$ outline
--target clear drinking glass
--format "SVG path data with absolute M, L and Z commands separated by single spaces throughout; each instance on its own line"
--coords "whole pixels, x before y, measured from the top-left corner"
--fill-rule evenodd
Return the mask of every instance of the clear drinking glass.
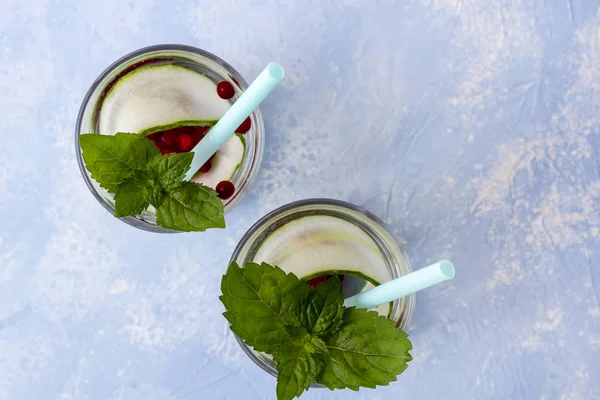
M 246 82 L 236 70 L 220 58 L 206 51 L 189 46 L 179 45 L 157 45 L 140 49 L 125 56 L 108 67 L 94 82 L 85 96 L 78 115 L 75 130 L 75 144 L 78 163 L 84 180 L 95 198 L 112 214 L 114 213 L 114 196 L 99 186 L 85 167 L 78 136 L 87 133 L 99 133 L 99 111 L 104 99 L 117 80 L 141 65 L 157 65 L 174 64 L 202 74 L 216 84 L 223 81 L 231 83 L 237 93 L 229 101 L 232 105 L 248 86 Z M 230 180 L 235 186 L 235 193 L 223 203 L 225 213 L 235 207 L 247 192 L 259 169 L 263 154 L 265 137 L 264 124 L 260 110 L 256 109 L 251 116 L 251 129 L 244 135 L 245 143 L 245 154 L 239 167 Z M 125 222 L 140 229 L 162 233 L 170 233 L 174 231 L 157 226 L 155 214 L 150 211 L 144 211 L 138 216 L 120 218 Z
M 383 222 L 369 212 L 357 206 L 345 202 L 328 199 L 309 199 L 291 203 L 275 210 L 266 215 L 253 225 L 243 237 L 235 249 L 230 261 L 242 266 L 246 263 L 265 261 L 255 258 L 261 247 L 272 234 L 282 227 L 301 218 L 308 216 L 327 216 L 339 218 L 350 223 L 365 233 L 375 244 L 385 263 L 384 270 L 377 275 L 384 278 L 381 284 L 411 272 L 410 265 L 405 253 Z M 396 322 L 399 328 L 404 329 L 408 327 L 415 305 L 415 294 L 393 301 L 391 311 L 388 317 Z M 273 376 L 277 376 L 275 365 L 269 355 L 255 351 L 236 335 L 237 340 L 244 351 L 258 366 Z M 293 241 L 289 243 L 281 243 L 281 247 L 294 246 Z M 307 262 L 317 255 L 306 253 Z M 327 235 L 323 235 L 322 240 L 328 240 Z M 311 387 L 323 387 L 314 383 Z

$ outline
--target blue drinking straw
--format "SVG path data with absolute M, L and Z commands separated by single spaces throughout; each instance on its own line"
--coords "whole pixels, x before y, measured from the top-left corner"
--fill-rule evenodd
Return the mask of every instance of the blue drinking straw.
M 455 276 L 455 270 L 453 264 L 447 260 L 443 260 L 436 263 L 375 287 L 371 289 L 348 298 L 344 302 L 344 307 L 374 308 L 442 282 L 451 279 Z
M 284 70 L 282 66 L 273 62 L 268 65 L 221 118 L 210 130 L 206 136 L 192 149 L 194 156 L 190 168 L 185 176 L 185 180 L 190 180 L 199 169 L 210 157 L 216 153 L 223 144 L 233 135 L 235 131 L 241 124 L 258 106 L 284 77 Z

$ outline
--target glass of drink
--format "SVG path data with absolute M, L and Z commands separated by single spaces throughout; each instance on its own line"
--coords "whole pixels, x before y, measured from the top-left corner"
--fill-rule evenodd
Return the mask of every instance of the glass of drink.
M 260 263 L 264 262 L 279 267 L 287 273 L 293 273 L 314 287 L 336 274 L 342 281 L 343 294 L 346 298 L 409 273 L 411 269 L 405 253 L 382 221 L 364 209 L 345 202 L 327 199 L 308 199 L 288 204 L 271 212 L 255 223 L 243 237 L 237 246 L 230 261 L 242 266 L 250 262 Z M 415 306 L 415 295 L 410 295 L 375 308 L 378 313 L 396 322 L 399 328 L 406 330 Z M 244 352 L 261 368 L 272 375 L 277 376 L 276 366 L 270 355 L 257 352 L 237 338 Z M 323 387 L 313 383 L 312 387 Z
M 137 133 L 153 141 L 162 154 L 188 152 L 205 136 L 208 131 L 226 112 L 248 85 L 235 69 L 215 55 L 193 47 L 180 45 L 159 45 L 140 49 L 121 58 L 106 69 L 95 81 L 85 96 L 78 115 L 75 132 L 76 152 L 81 173 L 88 187 L 95 197 L 109 212 L 114 213 L 115 206 L 114 195 L 105 190 L 92 178 L 85 165 L 79 141 L 79 135 L 87 133 L 114 135 L 118 132 Z M 261 112 L 257 109 L 240 126 L 232 137 L 222 146 L 218 152 L 197 171 L 192 180 L 216 190 L 223 203 L 224 212 L 231 210 L 244 196 L 256 175 L 262 159 L 265 135 Z M 157 232 L 175 232 L 156 225 L 155 210 L 151 207 L 136 216 L 120 218 L 125 222 L 140 229 Z

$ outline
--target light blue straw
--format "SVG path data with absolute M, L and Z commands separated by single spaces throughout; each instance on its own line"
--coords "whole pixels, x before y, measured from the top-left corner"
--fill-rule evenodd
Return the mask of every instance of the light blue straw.
M 443 260 L 436 263 L 403 276 L 351 297 L 344 300 L 344 307 L 350 307 L 355 306 L 359 308 L 374 308 L 442 282 L 451 279 L 455 276 L 455 270 L 453 264 L 447 260 Z
M 210 130 L 206 136 L 192 149 L 194 157 L 190 167 L 184 179 L 189 181 L 199 169 L 210 157 L 216 153 L 219 149 L 234 133 L 234 132 L 242 123 L 258 106 L 284 77 L 284 70 L 282 66 L 273 62 L 268 65 L 221 118 Z

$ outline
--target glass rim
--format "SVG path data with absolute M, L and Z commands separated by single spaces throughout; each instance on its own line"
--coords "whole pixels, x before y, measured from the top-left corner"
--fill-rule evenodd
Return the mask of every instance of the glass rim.
M 80 172 L 87 187 L 99 203 L 110 213 L 114 213 L 114 208 L 98 191 L 93 182 L 91 177 L 86 168 L 79 142 L 79 137 L 85 113 L 95 92 L 108 77 L 121 66 L 138 57 L 155 52 L 166 51 L 186 52 L 207 59 L 223 68 L 236 82 L 242 91 L 247 89 L 248 84 L 235 68 L 216 55 L 205 50 L 192 46 L 180 44 L 158 44 L 140 48 L 122 56 L 105 68 L 93 81 L 82 100 L 76 119 L 74 141 L 76 158 Z M 233 196 L 224 202 L 223 209 L 225 214 L 238 204 L 245 195 L 257 174 L 263 158 L 265 137 L 265 127 L 259 106 L 252 113 L 256 120 L 258 126 L 254 129 L 257 143 L 254 147 L 253 157 L 248 168 L 248 172 L 245 176 L 240 186 L 236 186 L 236 190 Z M 150 222 L 142 220 L 132 216 L 118 218 L 131 226 L 147 231 L 158 233 L 181 233 L 183 232 L 167 229 Z
M 252 240 L 256 234 L 266 227 L 268 227 L 270 222 L 281 215 L 294 210 L 309 206 L 327 206 L 339 208 L 359 215 L 368 219 L 375 225 L 382 229 L 392 240 L 397 246 L 405 264 L 406 273 L 410 273 L 412 270 L 404 249 L 396 239 L 386 224 L 377 216 L 362 207 L 341 200 L 325 198 L 311 198 L 292 202 L 279 207 L 269 212 L 254 223 L 246 232 L 239 241 L 235 248 L 229 261 L 229 263 L 236 261 L 244 250 Z M 277 370 L 271 365 L 267 363 L 248 345 L 239 336 L 232 332 L 236 340 L 246 355 L 258 366 L 273 377 L 277 377 Z M 412 294 L 406 297 L 405 311 L 400 310 L 400 319 L 396 326 L 405 330 L 409 326 L 416 304 L 416 296 Z M 315 383 L 311 383 L 311 388 L 325 388 L 325 386 Z M 399 304 L 399 300 L 395 300 L 394 305 Z

